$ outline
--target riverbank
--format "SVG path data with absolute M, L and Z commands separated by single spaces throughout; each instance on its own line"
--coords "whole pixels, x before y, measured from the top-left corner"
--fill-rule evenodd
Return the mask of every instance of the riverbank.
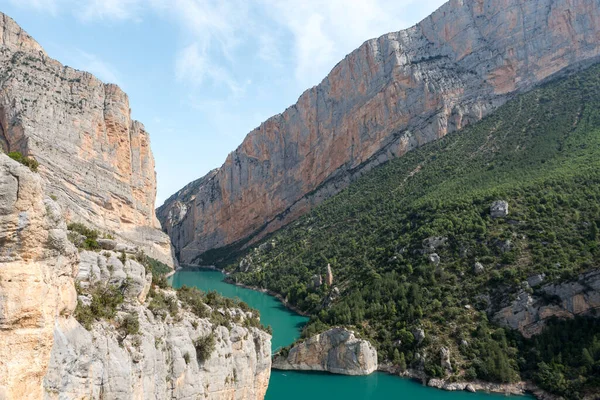
M 232 281 L 228 274 L 224 274 L 229 277 L 224 281 L 233 285 L 251 290 L 257 291 L 262 293 L 267 294 L 277 299 L 289 310 L 295 313 L 305 317 L 310 317 L 310 314 L 306 313 L 301 310 L 290 304 L 279 294 L 270 290 L 250 286 Z
M 447 382 L 446 380 L 433 378 L 429 379 L 423 372 L 411 369 L 402 371 L 390 364 L 379 364 L 378 371 L 383 372 L 403 378 L 410 379 L 432 388 L 448 391 L 465 391 L 473 393 L 482 392 L 518 396 L 529 394 L 540 400 L 561 400 L 562 397 L 548 393 L 533 383 L 528 381 L 520 381 L 515 383 L 503 384 L 488 382 L 479 380 L 456 382 Z
M 311 315 L 299 309 L 293 305 L 287 302 L 283 296 L 278 293 L 272 291 L 267 289 L 251 286 L 236 282 L 231 278 L 231 274 L 214 266 L 197 266 L 185 265 L 177 270 L 187 269 L 185 270 L 203 270 L 201 269 L 209 270 L 218 271 L 227 277 L 223 281 L 232 285 L 243 288 L 256 291 L 262 293 L 267 294 L 277 299 L 289 310 L 299 315 L 306 317 L 310 317 Z M 169 276 L 173 275 L 177 271 L 173 271 Z
M 444 381 L 423 379 L 424 376 L 416 371 L 409 371 L 402 373 L 391 365 L 381 364 L 378 369 L 382 374 L 377 372 L 368 376 L 345 379 L 342 375 L 326 374 L 308 374 L 301 371 L 273 371 L 271 375 L 276 377 L 271 396 L 267 395 L 268 400 L 276 399 L 281 393 L 289 393 L 288 385 L 296 385 L 300 394 L 300 389 L 315 382 L 334 386 L 337 392 L 348 389 L 348 399 L 373 399 L 386 398 L 389 393 L 395 393 L 400 388 L 414 392 L 415 398 L 441 399 L 464 399 L 460 393 L 464 391 L 465 400 L 478 398 L 467 393 L 471 388 L 477 391 L 481 399 L 488 399 L 486 393 L 513 395 L 533 394 L 540 400 L 556 400 L 558 397 L 545 397 L 532 386 L 502 385 L 480 382 L 448 383 Z M 175 275 L 177 286 L 186 285 L 195 286 L 203 290 L 216 290 L 229 297 L 238 297 L 245 301 L 252 307 L 261 310 L 261 322 L 268 321 L 272 324 L 274 333 L 273 351 L 291 344 L 296 341 L 306 320 L 290 320 L 289 311 L 296 312 L 278 295 L 265 290 L 235 283 L 229 275 L 214 267 L 183 266 L 181 275 Z M 419 382 L 415 387 L 403 382 Z M 455 392 L 449 397 L 441 394 L 445 392 Z M 420 392 L 426 388 L 434 393 Z M 363 397 L 357 397 L 361 392 Z M 407 399 L 411 399 L 409 394 Z

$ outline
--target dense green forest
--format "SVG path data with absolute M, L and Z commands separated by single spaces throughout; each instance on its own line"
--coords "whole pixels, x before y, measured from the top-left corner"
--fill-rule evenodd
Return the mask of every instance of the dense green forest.
M 290 303 L 313 315 L 303 334 L 307 337 L 334 325 L 348 325 L 377 345 L 380 361 L 389 360 L 402 367 L 421 367 L 431 376 L 438 377 L 446 374 L 440 366 L 439 349 L 443 346 L 451 349 L 453 370 L 449 379 L 481 378 L 504 383 L 528 377 L 547 389 L 576 399 L 588 390 L 599 389 L 598 374 L 600 360 L 598 323 L 580 319 L 554 324 L 537 339 L 527 340 L 487 321 L 492 312 L 525 287 L 522 282 L 534 274 L 545 273 L 547 282 L 568 280 L 597 267 L 600 257 L 598 225 L 600 221 L 600 66 L 595 66 L 568 78 L 561 78 L 514 99 L 482 121 L 411 152 L 366 174 L 350 187 L 262 242 L 274 244 L 253 248 L 222 264 L 238 282 L 275 291 L 285 296 Z M 490 205 L 498 199 L 509 203 L 509 215 L 505 218 L 491 218 Z M 315 274 L 323 275 L 329 263 L 334 275 L 333 287 L 313 285 Z M 417 344 L 412 333 L 417 328 L 425 330 L 425 340 Z

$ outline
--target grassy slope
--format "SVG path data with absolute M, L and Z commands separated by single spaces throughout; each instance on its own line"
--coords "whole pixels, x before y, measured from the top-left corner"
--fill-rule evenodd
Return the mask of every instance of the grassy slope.
M 314 315 L 304 334 L 309 335 L 335 324 L 350 325 L 377 343 L 381 358 L 414 365 L 416 352 L 429 354 L 424 368 L 431 376 L 442 376 L 438 355 L 440 346 L 450 347 L 458 373 L 499 381 L 512 381 L 523 375 L 545 383 L 538 363 L 553 351 L 546 346 L 539 358 L 520 357 L 536 344 L 520 340 L 489 324 L 484 309 L 498 307 L 520 289 L 522 280 L 535 273 L 545 272 L 550 280 L 561 281 L 598 266 L 600 255 L 596 222 L 600 222 L 600 69 L 598 65 L 573 77 L 556 81 L 511 101 L 482 122 L 412 152 L 373 171 L 296 222 L 269 237 L 277 243 L 275 249 L 266 251 L 251 250 L 247 256 L 253 264 L 248 272 L 235 274 L 239 282 L 271 289 L 286 296 L 291 303 Z M 564 390 L 571 394 L 597 384 L 587 381 L 573 383 L 574 376 L 590 374 L 594 367 L 581 370 L 578 361 L 570 361 L 562 372 L 566 382 L 563 388 L 548 387 L 556 392 Z M 323 274 L 329 262 L 342 295 L 331 306 L 324 306 L 331 288 L 311 289 L 312 274 Z M 448 237 L 447 246 L 437 250 L 442 262 L 437 268 L 422 254 L 423 240 L 435 236 Z M 489 206 L 496 199 L 506 199 L 510 205 L 510 218 L 493 220 L 489 215 Z M 411 342 L 410 330 L 423 326 L 428 338 L 419 346 Z M 472 272 L 475 261 L 485 265 L 485 273 L 477 276 Z M 502 252 L 499 244 L 511 240 L 512 251 Z M 592 339 L 599 329 L 591 329 L 588 343 Z M 591 356 L 598 365 L 600 350 Z M 459 345 L 464 338 L 470 346 Z M 235 271 L 237 263 L 227 268 Z

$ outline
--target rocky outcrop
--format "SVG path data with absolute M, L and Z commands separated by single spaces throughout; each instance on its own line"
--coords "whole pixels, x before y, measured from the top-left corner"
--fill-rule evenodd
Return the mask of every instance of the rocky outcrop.
M 282 353 L 275 355 L 272 368 L 286 370 L 298 370 L 325 371 L 337 374 L 354 375 L 368 375 L 377 370 L 377 353 L 374 347 L 366 340 L 362 340 L 355 337 L 353 332 L 340 328 L 333 328 L 292 347 L 286 355 Z
M 377 165 L 479 120 L 496 109 L 517 93 L 525 91 L 557 73 L 595 62 L 600 52 L 600 4 L 594 0 L 452 0 L 416 26 L 368 41 L 341 61 L 321 83 L 305 92 L 293 106 L 266 121 L 248 135 L 240 146 L 228 156 L 222 167 L 176 193 L 159 210 L 158 215 L 184 263 L 201 262 L 200 255 L 205 251 L 235 243 L 239 246 L 251 243 L 297 218 Z
M 508 202 L 507 202 L 503 200 L 498 200 L 493 203 L 490 207 L 490 214 L 492 218 L 503 218 L 507 216 L 508 216 L 509 210 L 508 206 L 509 208 Z
M 161 231 L 154 210 L 156 187 L 154 160 L 150 146 L 150 138 L 143 125 L 131 119 L 128 96 L 115 85 L 103 83 L 91 74 L 67 67 L 48 57 L 40 45 L 7 16 L 0 13 L 0 149 L 6 153 L 16 151 L 35 158 L 40 164 L 40 174 L 46 182 L 47 194 L 57 199 L 64 209 L 68 221 L 84 222 L 145 249 L 147 255 L 173 266 L 170 241 Z
M 594 315 L 600 307 L 600 269 L 579 276 L 577 280 L 558 284 L 549 284 L 536 289 L 535 295 L 522 290 L 518 295 L 517 299 L 510 304 L 494 314 L 493 320 L 503 326 L 519 330 L 526 338 L 540 333 L 545 325 L 547 320 L 554 317 L 559 318 L 572 318 L 579 316 Z
M 333 284 L 334 279 L 332 269 L 330 264 L 328 264 L 326 270 L 326 277 L 325 281 L 328 286 L 331 287 Z
M 124 264 L 118 253 L 107 251 L 102 253 L 82 252 L 77 281 L 83 289 L 106 283 L 125 288 L 125 302 L 119 309 L 115 320 L 118 321 L 132 315 L 139 321 L 139 333 L 125 336 L 118 328 L 119 324 L 109 321 L 96 321 L 89 331 L 72 318 L 60 321 L 54 329 L 54 344 L 47 373 L 44 379 L 45 399 L 77 398 L 130 399 L 241 399 L 263 400 L 268 386 L 271 362 L 271 341 L 269 335 L 257 328 L 244 326 L 244 320 L 250 316 L 238 308 L 218 311 L 236 320 L 228 327 L 215 325 L 207 319 L 200 319 L 186 309 L 185 305 L 178 301 L 176 316 L 167 311 L 153 310 L 148 297 L 152 277 L 146 274 L 142 265 L 128 258 Z M 210 356 L 205 359 L 196 354 L 195 339 L 214 335 L 216 345 Z M 176 299 L 175 292 L 157 290 L 167 298 Z M 85 304 L 90 301 L 83 295 L 79 301 Z
M 222 309 L 218 311 L 232 320 L 229 328 L 215 325 L 208 319 L 198 318 L 178 302 L 176 315 L 153 310 L 149 296 L 152 278 L 141 264 L 120 252 L 111 250 L 79 252 L 69 240 L 62 209 L 54 200 L 44 197 L 44 179 L 5 155 L 0 153 L 0 334 L 0 399 L 54 399 L 77 398 L 100 399 L 187 399 L 192 398 L 221 399 L 263 399 L 269 382 L 271 359 L 271 342 L 268 334 L 243 322 L 253 314 L 237 309 Z M 109 285 L 121 288 L 124 299 L 113 319 L 100 319 L 90 324 L 89 331 L 73 317 L 76 307 L 88 306 L 93 300 L 89 294 L 77 294 L 75 282 L 82 292 L 99 285 Z M 216 337 L 215 348 L 207 358 L 200 360 L 196 355 L 195 340 L 208 335 Z M 122 321 L 133 316 L 139 325 L 138 333 L 126 334 L 122 331 Z M 164 296 L 175 299 L 175 292 L 156 290 Z
M 43 395 L 42 379 L 48 368 L 53 342 L 53 331 L 56 323 L 68 320 L 77 305 L 77 297 L 73 281 L 77 263 L 77 250 L 67 239 L 66 226 L 57 203 L 43 195 L 43 180 L 27 168 L 10 159 L 6 155 L 0 154 L 0 375 L 0 399 L 41 399 Z

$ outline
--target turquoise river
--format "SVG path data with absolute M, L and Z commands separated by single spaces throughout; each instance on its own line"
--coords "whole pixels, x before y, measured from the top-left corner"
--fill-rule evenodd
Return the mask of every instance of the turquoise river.
M 319 373 L 280 371 L 273 370 L 266 400 L 329 400 L 333 399 L 356 400 L 387 399 L 462 400 L 498 400 L 507 396 L 488 394 L 475 394 L 464 392 L 448 392 L 426 387 L 416 382 L 383 373 L 377 373 L 364 377 L 356 377 Z M 261 323 L 273 327 L 272 346 L 274 350 L 290 344 L 299 337 L 301 329 L 307 318 L 298 315 L 285 308 L 280 301 L 273 297 L 261 292 L 235 286 L 223 282 L 224 275 L 220 271 L 195 269 L 178 271 L 171 279 L 171 284 L 176 288 L 183 286 L 194 286 L 204 291 L 214 290 L 227 297 L 240 299 L 261 312 Z M 527 399 L 529 397 L 511 397 L 516 400 Z

